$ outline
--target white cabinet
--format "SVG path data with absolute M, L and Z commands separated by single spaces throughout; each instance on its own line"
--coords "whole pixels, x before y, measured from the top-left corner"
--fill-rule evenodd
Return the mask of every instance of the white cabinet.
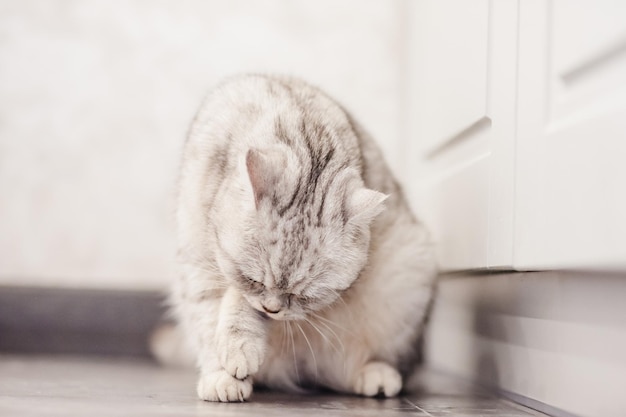
M 418 212 L 430 226 L 438 243 L 440 264 L 447 270 L 480 269 L 535 269 L 626 266 L 626 122 L 626 3 L 615 1 L 474 0 L 411 1 L 409 89 L 407 103 L 409 127 L 408 153 L 409 193 Z
M 626 3 L 617 1 L 583 1 L 559 0 L 551 2 L 534 0 L 521 2 L 519 20 L 519 68 L 516 191 L 515 267 L 522 268 L 598 267 L 626 267 Z

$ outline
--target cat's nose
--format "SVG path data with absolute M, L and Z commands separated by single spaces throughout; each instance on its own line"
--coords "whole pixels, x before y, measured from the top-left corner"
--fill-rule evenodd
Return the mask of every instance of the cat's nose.
M 268 295 L 262 300 L 261 304 L 264 311 L 271 314 L 275 314 L 281 311 L 283 307 L 283 303 L 280 297 L 273 295 Z
M 273 306 L 269 307 L 264 304 L 262 304 L 262 306 L 266 313 L 275 314 L 279 312 L 280 312 L 281 308 L 279 307 L 275 307 Z

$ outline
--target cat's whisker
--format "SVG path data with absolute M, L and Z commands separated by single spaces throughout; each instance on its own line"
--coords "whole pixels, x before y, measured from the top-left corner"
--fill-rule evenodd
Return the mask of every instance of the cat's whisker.
M 287 336 L 286 321 L 282 321 L 282 326 L 281 345 L 281 357 L 283 357 L 285 345 L 286 344 Z
M 217 288 L 224 289 L 229 288 L 230 284 L 224 280 L 217 278 L 215 278 L 204 284 L 212 288 Z M 211 275 L 212 277 L 219 276 L 220 272 L 211 270 L 203 267 L 199 265 L 194 265 L 194 270 L 201 272 L 204 272 Z
M 314 317 L 324 322 L 333 326 L 337 329 L 343 332 L 350 334 L 354 334 L 354 332 L 342 326 L 327 318 L 315 313 L 311 313 Z
M 220 276 L 221 272 L 216 268 L 212 268 L 210 269 L 205 267 L 205 265 L 211 265 L 211 261 L 208 259 L 204 258 L 202 263 L 194 263 L 193 265 L 194 269 L 211 274 L 213 276 Z
M 331 291 L 336 295 L 339 301 L 345 307 L 351 321 L 352 320 L 354 319 L 353 313 L 353 309 L 349 307 L 345 300 L 342 296 L 342 294 L 335 290 Z
M 292 348 L 294 362 L 294 366 L 296 374 L 296 377 L 298 381 L 298 384 L 300 384 L 300 378 L 298 368 L 296 353 L 295 344 L 292 327 L 291 326 L 291 322 L 286 321 L 289 332 Z
M 336 291 L 332 291 L 332 293 L 336 296 L 338 301 L 340 301 L 345 307 L 349 307 L 348 306 L 346 302 L 341 295 Z
M 330 331 L 334 338 L 338 341 L 341 346 L 341 351 L 339 348 L 335 348 L 335 351 L 340 354 L 345 355 L 346 353 L 345 346 L 342 341 L 340 337 L 326 324 L 322 321 L 318 323 L 323 326 Z M 331 346 L 335 347 L 335 345 L 328 340 L 324 335 L 322 331 L 311 321 L 307 319 L 307 320 L 313 327 L 317 329 L 320 334 L 326 339 Z M 327 321 L 332 324 L 336 324 L 320 315 L 313 313 L 313 314 L 318 320 L 323 320 Z M 347 375 L 347 361 L 343 361 L 343 371 L 344 375 Z
M 295 322 L 296 325 L 302 334 L 308 346 L 312 356 L 314 365 L 315 373 L 315 380 L 317 383 L 318 377 L 318 369 L 316 357 L 314 351 L 310 342 L 304 331 L 299 323 Z
M 203 290 L 208 291 L 220 291 L 228 289 L 228 286 L 226 285 L 216 285 L 210 284 L 212 285 L 207 285 L 205 289 Z
M 341 339 L 336 332 L 325 323 L 322 321 L 320 321 L 319 324 L 325 327 L 333 336 L 339 343 L 341 346 L 342 352 L 346 353 L 345 352 L 345 346 L 342 341 Z M 317 317 L 321 319 L 322 319 L 322 317 L 317 315 L 314 315 Z
M 350 321 L 351 320 L 352 322 L 354 318 L 352 312 L 353 314 L 353 309 L 349 306 L 344 298 L 343 298 L 341 293 L 336 290 L 328 290 L 336 297 L 335 304 L 335 305 L 339 305 L 339 304 L 344 307 L 345 307 L 345 310 L 349 316 Z
M 321 329 L 314 324 L 314 322 L 307 318 L 305 318 L 305 321 L 318 332 L 323 339 L 338 353 L 339 353 L 339 349 L 328 337 L 325 333 L 321 331 Z

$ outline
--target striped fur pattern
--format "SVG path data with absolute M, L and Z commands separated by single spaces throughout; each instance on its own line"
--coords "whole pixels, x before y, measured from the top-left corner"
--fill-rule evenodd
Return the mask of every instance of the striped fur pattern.
M 206 98 L 192 125 L 183 152 L 177 209 L 180 275 L 173 288 L 172 298 L 177 318 L 196 355 L 199 370 L 198 397 L 208 401 L 243 401 L 251 395 L 253 382 L 277 389 L 297 391 L 320 387 L 348 393 L 394 396 L 401 390 L 402 382 L 414 365 L 415 351 L 431 296 L 435 265 L 427 232 L 410 211 L 401 190 L 383 160 L 380 151 L 346 111 L 323 92 L 299 80 L 277 76 L 247 75 L 227 79 Z

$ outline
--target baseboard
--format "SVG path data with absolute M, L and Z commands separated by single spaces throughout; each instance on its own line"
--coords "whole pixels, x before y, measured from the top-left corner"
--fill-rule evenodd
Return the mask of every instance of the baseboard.
M 152 330 L 162 318 L 165 312 L 163 295 L 155 292 L 112 291 L 40 288 L 34 287 L 0 287 L 0 352 L 119 355 L 149 357 L 148 339 Z
M 432 366 L 476 381 L 499 390 L 518 402 L 524 401 L 533 408 L 548 410 L 554 415 L 603 416 L 626 416 L 626 397 L 622 394 L 626 383 L 626 275 L 563 271 L 559 272 L 517 273 L 457 275 L 443 278 L 440 283 L 438 298 L 432 315 L 426 347 L 426 362 Z

